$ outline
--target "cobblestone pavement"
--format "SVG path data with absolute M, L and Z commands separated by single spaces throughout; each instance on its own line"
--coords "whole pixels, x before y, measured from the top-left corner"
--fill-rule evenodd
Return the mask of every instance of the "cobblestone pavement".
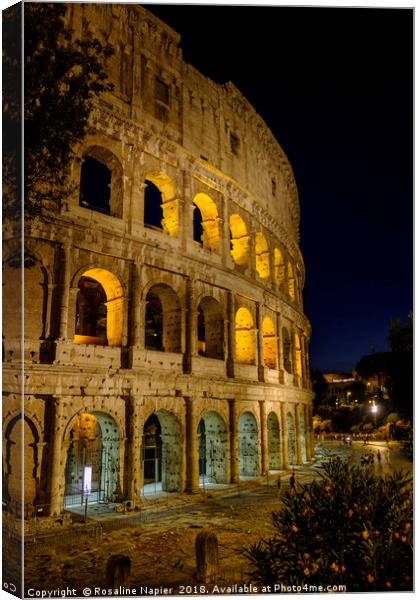
M 103 534 L 98 538 L 75 534 L 72 538 L 58 538 L 52 542 L 27 547 L 25 565 L 25 587 L 40 591 L 69 588 L 77 590 L 79 596 L 85 586 L 93 590 L 92 595 L 101 595 L 106 583 L 105 569 L 108 558 L 113 554 L 123 554 L 131 557 L 131 570 L 129 587 L 172 588 L 171 594 L 177 594 L 186 589 L 181 586 L 197 586 L 195 558 L 195 538 L 203 528 L 208 527 L 218 535 L 220 571 L 216 593 L 223 587 L 236 584 L 243 585 L 249 582 L 248 572 L 249 564 L 243 553 L 243 549 L 274 532 L 271 519 L 272 512 L 281 508 L 281 500 L 278 496 L 277 482 L 277 478 L 228 497 L 218 497 L 209 491 L 203 500 L 179 506 L 173 511 L 167 509 L 140 524 L 132 520 L 132 526 L 120 528 L 130 524 L 114 518 L 103 520 Z M 350 448 L 338 443 L 318 449 L 316 465 L 296 468 L 297 483 L 306 483 L 313 479 L 322 459 L 330 453 L 353 458 L 356 463 L 366 448 Z M 398 455 L 396 449 L 390 461 L 395 460 L 396 467 L 401 463 L 410 469 L 410 464 Z M 288 487 L 290 473 L 282 473 L 282 494 Z M 209 585 L 208 593 L 213 593 L 213 586 Z M 370 448 L 377 453 L 378 448 Z

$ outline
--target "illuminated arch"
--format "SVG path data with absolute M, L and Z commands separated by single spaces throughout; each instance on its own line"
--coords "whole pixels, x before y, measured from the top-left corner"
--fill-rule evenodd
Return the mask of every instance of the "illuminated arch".
M 197 193 L 193 200 L 193 203 L 199 210 L 201 217 L 201 223 L 203 231 L 201 240 L 194 240 L 201 243 L 204 248 L 216 253 L 219 248 L 219 221 L 218 212 L 216 204 L 211 197 L 204 193 Z
M 76 320 L 74 343 L 81 344 L 94 344 L 114 346 L 121 346 L 122 342 L 124 307 L 123 288 L 118 278 L 110 272 L 101 268 L 92 268 L 83 272 L 79 280 L 79 292 L 77 297 Z
M 144 195 L 144 213 L 145 219 L 144 223 L 146 227 L 156 227 L 162 230 L 166 234 L 172 237 L 178 236 L 179 231 L 179 201 L 176 196 L 176 186 L 172 179 L 164 173 L 159 171 L 151 171 L 145 174 L 145 181 L 146 185 Z M 157 213 L 161 216 L 160 223 L 153 220 L 150 216 Z M 154 187 L 158 190 L 158 194 L 154 193 Z M 155 187 L 150 186 L 150 183 Z
M 241 478 L 256 477 L 259 475 L 258 431 L 258 427 L 256 418 L 251 412 L 245 411 L 239 416 L 238 431 L 239 467 L 239 474 Z
M 279 288 L 284 284 L 285 274 L 285 266 L 283 256 L 281 250 L 278 248 L 274 248 L 274 278 L 276 286 Z
M 281 460 L 280 437 L 280 431 L 279 420 L 277 416 L 274 412 L 270 412 L 267 418 L 267 437 L 268 449 L 269 469 L 270 471 L 279 470 L 281 467 Z
M 142 449 L 143 491 L 144 495 L 165 491 L 169 492 L 180 491 L 180 477 L 182 460 L 180 438 L 180 422 L 173 413 L 166 410 L 159 410 L 149 415 L 143 426 Z
M 292 301 L 295 301 L 296 296 L 295 295 L 295 278 L 293 268 L 291 263 L 289 261 L 288 266 L 288 287 L 289 295 Z
M 248 264 L 249 250 L 249 234 L 245 223 L 241 217 L 237 214 L 232 214 L 229 218 L 231 235 L 231 255 L 235 263 L 241 266 L 245 266 Z
M 84 479 L 84 468 L 87 464 L 91 467 L 90 476 L 90 491 L 89 502 L 94 503 L 104 500 L 114 501 L 119 500 L 121 495 L 120 484 L 120 440 L 121 434 L 118 424 L 112 416 L 103 412 L 93 411 L 80 413 L 71 422 L 71 427 L 68 428 L 69 440 L 65 473 L 65 489 L 64 506 L 69 507 L 75 504 L 80 506 L 80 498 L 86 483 Z
M 271 369 L 277 369 L 277 338 L 274 325 L 272 319 L 268 317 L 265 317 L 262 322 L 263 338 L 263 347 L 264 365 Z
M 242 307 L 237 310 L 235 321 L 235 356 L 237 362 L 247 364 L 255 364 L 256 356 L 255 333 L 254 321 L 251 312 L 246 308 Z
M 197 433 L 199 437 L 199 468 L 200 482 L 216 483 L 219 484 L 227 482 L 227 463 L 226 459 L 228 434 L 226 424 L 222 416 L 217 411 L 207 411 L 202 416 L 199 422 Z
M 295 421 L 294 417 L 291 412 L 288 412 L 286 418 L 287 435 L 288 455 L 288 461 L 290 465 L 296 464 L 296 436 Z
M 262 232 L 257 232 L 255 239 L 256 270 L 258 274 L 261 279 L 267 279 L 270 275 L 270 256 L 268 244 L 266 238 Z
M 302 377 L 302 355 L 300 338 L 298 334 L 294 334 L 295 342 L 295 366 L 296 374 L 300 377 Z

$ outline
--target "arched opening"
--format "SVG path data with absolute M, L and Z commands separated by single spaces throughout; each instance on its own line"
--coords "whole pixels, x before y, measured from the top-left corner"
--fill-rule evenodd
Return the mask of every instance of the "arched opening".
M 80 177 L 80 187 L 79 202 L 80 206 L 109 215 L 117 217 L 122 217 L 123 192 L 123 172 L 121 164 L 115 155 L 107 149 L 97 146 L 93 146 L 83 154 Z
M 22 516 L 22 507 L 24 516 L 31 516 L 37 499 L 37 479 L 39 437 L 35 425 L 29 418 L 25 416 L 22 424 L 22 417 L 19 415 L 13 419 L 6 428 L 4 433 L 5 451 L 3 458 L 3 497 L 10 512 L 17 516 Z
M 279 288 L 284 285 L 285 272 L 285 268 L 283 256 L 279 248 L 274 248 L 274 277 L 276 286 Z
M 237 265 L 244 266 L 248 265 L 249 245 L 249 236 L 247 228 L 244 221 L 238 214 L 233 214 L 230 216 L 231 246 L 231 255 L 234 261 Z
M 291 352 L 291 341 L 290 334 L 287 328 L 283 326 L 282 331 L 283 353 L 283 361 L 284 369 L 290 374 L 292 373 Z
M 243 412 L 239 419 L 238 435 L 239 453 L 239 474 L 241 478 L 253 478 L 258 477 L 259 473 L 258 440 L 258 429 L 256 420 L 254 416 L 251 412 Z
M 270 255 L 267 241 L 263 233 L 257 231 L 255 239 L 256 270 L 258 274 L 261 279 L 267 279 L 270 275 Z
M 103 501 L 115 502 L 121 500 L 120 477 L 120 434 L 118 426 L 114 419 L 109 415 L 95 411 L 91 413 L 83 413 L 77 419 L 70 433 L 70 443 L 67 455 L 67 460 L 65 474 L 65 488 L 64 507 L 81 506 L 88 498 L 88 503 L 95 503 Z
M 288 447 L 288 461 L 290 465 L 296 464 L 296 440 L 295 423 L 293 415 L 288 411 L 286 418 L 287 433 Z
M 269 470 L 272 471 L 281 470 L 281 459 L 280 436 L 280 432 L 279 421 L 277 416 L 273 411 L 268 415 L 267 422 L 268 452 L 269 466 Z
M 198 309 L 197 323 L 198 341 L 198 353 L 203 356 L 223 360 L 224 358 L 224 326 L 223 313 L 220 304 L 213 298 L 208 296 L 201 299 Z
M 210 196 L 204 193 L 198 193 L 194 198 L 194 240 L 207 249 L 213 252 L 217 252 L 219 248 L 219 222 L 217 206 Z
M 226 467 L 227 431 L 225 423 L 222 417 L 217 413 L 213 411 L 209 411 L 203 415 L 199 423 L 197 432 L 199 439 L 199 472 L 201 485 L 210 484 L 222 484 L 227 482 Z
M 180 443 L 180 429 L 178 421 L 174 415 L 165 411 L 157 411 L 150 415 L 144 425 L 141 455 L 143 474 L 143 495 L 154 494 L 164 491 L 168 492 L 179 491 L 180 485 L 181 452 Z
M 288 287 L 289 295 L 292 301 L 295 301 L 295 280 L 293 268 L 291 263 L 289 261 L 288 266 Z
M 256 356 L 255 331 L 253 318 L 250 312 L 247 308 L 242 307 L 237 310 L 235 321 L 235 357 L 237 362 L 245 364 L 255 364 Z
M 163 224 L 162 195 L 158 187 L 150 180 L 145 180 L 144 201 L 144 226 L 149 228 L 156 229 L 163 231 Z
M 271 369 L 277 369 L 277 338 L 273 321 L 269 317 L 265 317 L 262 322 L 263 336 L 263 347 L 264 365 Z
M 151 171 L 146 174 L 145 179 L 144 202 L 144 223 L 145 227 L 155 228 L 170 236 L 177 236 L 179 231 L 179 202 L 176 196 L 176 187 L 174 182 L 165 173 L 158 171 Z
M 302 358 L 301 345 L 300 338 L 298 334 L 295 334 L 295 370 L 296 374 L 300 377 L 302 377 Z
M 147 349 L 177 353 L 181 352 L 181 311 L 179 301 L 177 295 L 174 290 L 165 284 L 157 284 L 151 287 L 146 297 L 145 324 L 145 346 Z
M 79 289 L 76 302 L 76 317 L 74 343 L 79 344 L 90 344 L 116 346 L 122 346 L 123 308 L 123 289 L 118 279 L 111 272 L 98 268 L 93 268 L 83 273 L 78 283 Z
M 306 448 L 305 429 L 305 419 L 303 414 L 300 414 L 299 424 L 300 426 L 300 437 L 301 455 L 302 461 L 305 463 L 307 460 Z

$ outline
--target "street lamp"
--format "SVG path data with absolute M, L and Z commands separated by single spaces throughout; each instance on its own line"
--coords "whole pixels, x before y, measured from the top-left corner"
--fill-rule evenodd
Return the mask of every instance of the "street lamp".
M 376 430 L 376 418 L 378 407 L 376 404 L 374 404 L 371 409 L 372 413 L 374 417 L 374 424 Z

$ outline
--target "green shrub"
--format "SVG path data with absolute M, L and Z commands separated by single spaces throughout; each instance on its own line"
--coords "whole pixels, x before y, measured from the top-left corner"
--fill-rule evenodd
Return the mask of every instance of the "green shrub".
M 288 491 L 284 496 L 282 510 L 273 513 L 273 520 L 276 531 L 275 536 L 251 546 L 245 551 L 253 569 L 249 574 L 254 582 L 266 585 L 282 584 L 287 585 L 346 585 L 347 592 L 375 591 L 405 591 L 413 589 L 413 576 L 412 477 L 402 472 L 381 476 L 375 475 L 373 468 L 355 466 L 335 458 L 323 464 L 320 479 L 299 488 L 296 492 Z

